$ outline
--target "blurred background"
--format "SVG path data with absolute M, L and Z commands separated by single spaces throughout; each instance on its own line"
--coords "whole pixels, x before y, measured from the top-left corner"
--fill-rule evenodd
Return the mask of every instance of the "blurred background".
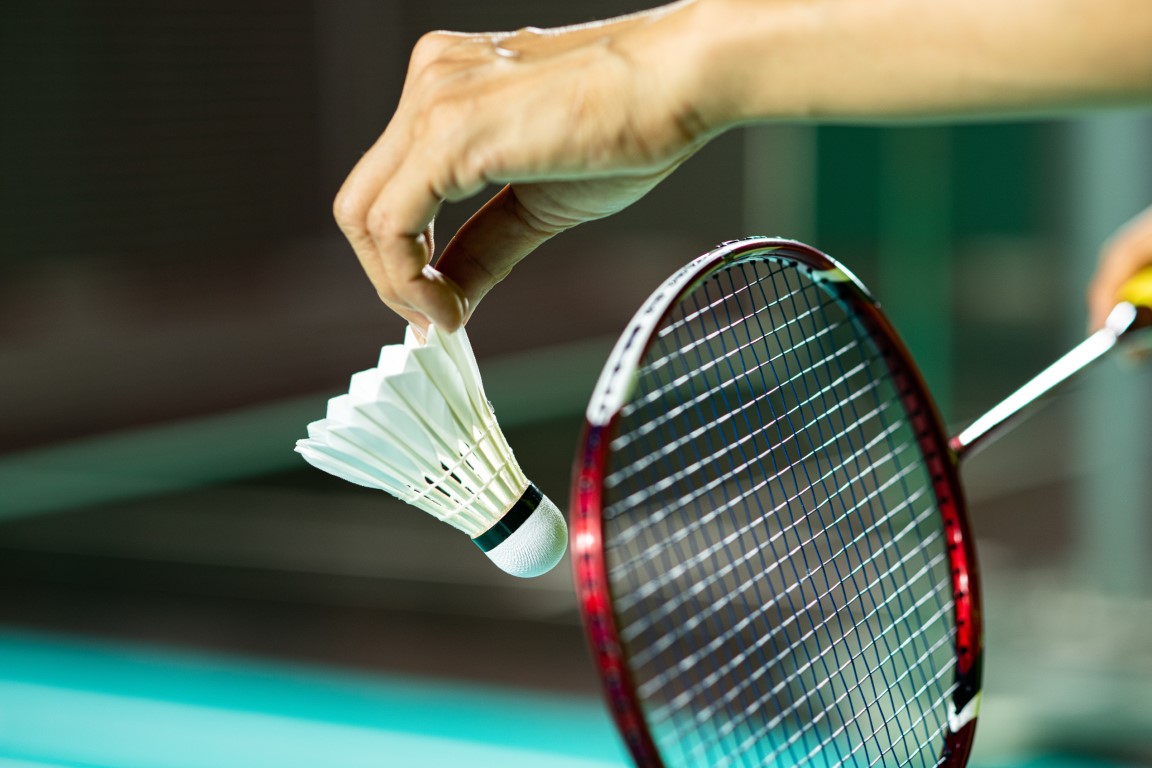
M 528 583 L 504 577 L 448 526 L 305 466 L 291 447 L 332 396 L 404 330 L 378 301 L 330 217 L 331 200 L 344 176 L 389 120 L 414 40 L 435 27 L 471 31 L 577 23 L 643 8 L 649 3 L 597 0 L 549 5 L 525 0 L 309 0 L 49 2 L 5 2 L 0 20 L 0 766 L 389 765 L 622 765 L 584 646 L 567 567 Z M 807 240 L 849 265 L 880 297 L 920 363 L 949 425 L 959 428 L 1083 337 L 1083 292 L 1101 241 L 1152 200 L 1152 116 L 1122 111 L 1078 120 L 888 128 L 768 126 L 722 136 L 634 208 L 551 241 L 492 293 L 469 327 L 490 396 L 526 471 L 554 498 L 564 498 L 584 406 L 613 341 L 639 304 L 670 271 L 721 241 L 755 233 Z M 1152 373 L 1115 360 L 964 467 L 985 579 L 988 659 L 978 764 L 1152 764 Z M 473 211 L 477 201 L 447 207 L 437 224 L 442 240 Z M 504 735 L 510 722 L 536 739 L 527 745 Z

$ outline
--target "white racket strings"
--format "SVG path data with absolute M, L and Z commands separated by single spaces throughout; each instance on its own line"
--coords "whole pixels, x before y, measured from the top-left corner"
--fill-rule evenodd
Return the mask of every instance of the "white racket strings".
M 882 348 L 859 320 L 809 274 L 791 262 L 749 261 L 720 271 L 695 290 L 660 330 L 621 415 L 605 486 L 604 522 L 609 574 L 622 639 L 653 736 L 668 766 L 808 766 L 937 765 L 943 740 L 956 659 L 951 573 L 933 485 Z

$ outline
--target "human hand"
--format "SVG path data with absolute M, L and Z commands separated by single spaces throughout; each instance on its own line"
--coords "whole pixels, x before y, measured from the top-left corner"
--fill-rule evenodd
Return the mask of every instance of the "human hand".
M 1117 295 L 1122 285 L 1143 267 L 1152 266 L 1152 206 L 1138 215 L 1118 231 L 1102 248 L 1098 266 L 1089 288 L 1088 297 L 1090 328 L 1097 329 L 1102 327 L 1109 313 L 1117 303 Z
M 480 299 L 521 260 L 547 239 L 577 224 L 612 214 L 639 199 L 695 151 L 712 131 L 694 110 L 697 68 L 692 62 L 701 31 L 694 27 L 695 0 L 599 24 L 552 30 L 525 29 L 512 33 L 476 35 L 439 32 L 426 35 L 415 47 L 397 111 L 381 137 L 353 169 L 333 204 L 336 218 L 383 301 L 419 330 L 431 323 L 452 331 L 465 321 Z M 442 202 L 468 199 L 489 183 L 506 184 L 451 239 L 433 268 L 432 221 Z

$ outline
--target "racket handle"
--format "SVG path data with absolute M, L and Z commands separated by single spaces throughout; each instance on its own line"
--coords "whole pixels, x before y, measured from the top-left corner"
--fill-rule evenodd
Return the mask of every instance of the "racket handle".
M 1030 413 L 1049 393 L 1105 356 L 1123 339 L 1149 336 L 1143 331 L 1152 327 L 1152 267 L 1147 267 L 1125 282 L 1118 294 L 1119 302 L 1110 314 L 1103 328 L 1095 333 L 959 433 L 950 439 L 949 446 L 957 460 L 974 453 L 975 449 L 986 445 L 1018 421 L 1023 414 Z

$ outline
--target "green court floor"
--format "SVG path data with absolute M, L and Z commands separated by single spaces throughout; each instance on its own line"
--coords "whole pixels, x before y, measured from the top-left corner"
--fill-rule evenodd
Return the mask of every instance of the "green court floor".
M 466 766 L 473 768 L 603 768 L 628 765 L 609 720 L 598 700 L 376 675 L 101 642 L 0 628 L 0 768 L 258 768 L 262 766 L 325 768 Z M 1059 756 L 1043 756 L 1023 761 L 983 766 L 979 768 L 1120 768 L 1091 760 Z

